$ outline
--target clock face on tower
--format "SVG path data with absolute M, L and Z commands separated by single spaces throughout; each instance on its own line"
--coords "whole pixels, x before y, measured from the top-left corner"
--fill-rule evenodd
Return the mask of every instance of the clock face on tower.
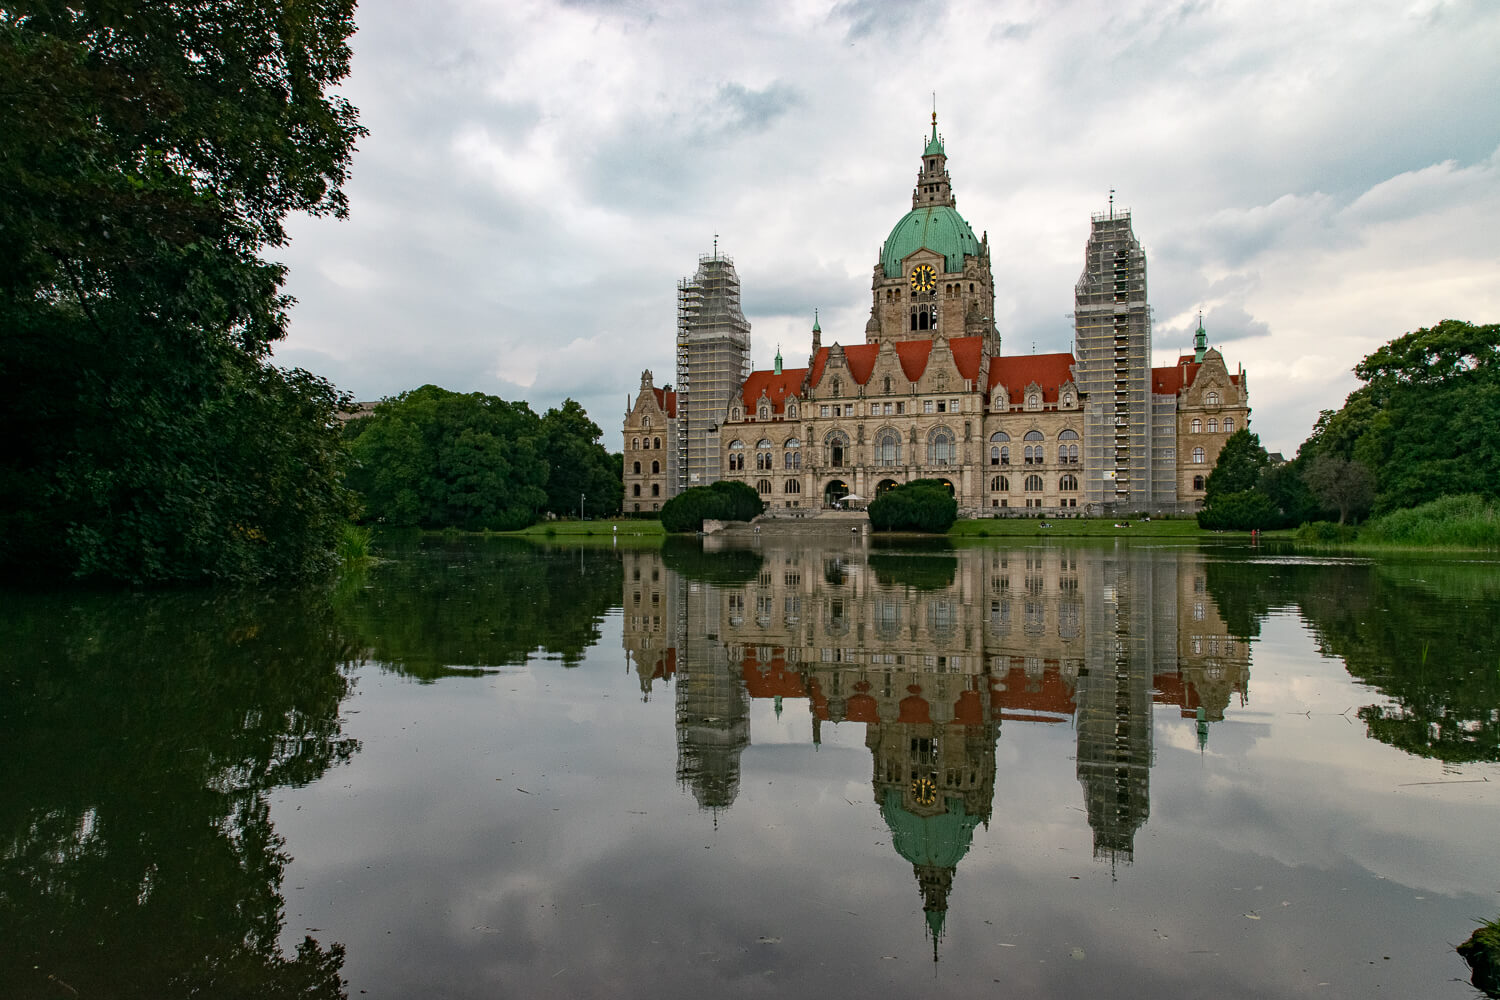
M 917 803 L 925 807 L 933 805 L 937 797 L 937 790 L 935 781 L 931 777 L 924 776 L 916 779 L 912 782 L 912 794 Z
M 910 286 L 915 293 L 930 293 L 934 291 L 936 286 L 936 275 L 934 270 L 930 265 L 922 264 L 912 269 L 910 276 Z

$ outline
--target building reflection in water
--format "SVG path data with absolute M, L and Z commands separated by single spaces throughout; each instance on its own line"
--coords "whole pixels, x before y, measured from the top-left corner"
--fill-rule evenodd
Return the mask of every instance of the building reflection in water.
M 806 706 L 816 744 L 825 723 L 862 722 L 872 759 L 872 790 L 897 852 L 912 866 L 936 953 L 957 866 L 970 848 L 976 826 L 991 819 L 995 794 L 996 748 L 1002 725 L 1072 725 L 1076 734 L 1076 768 L 1097 858 L 1114 866 L 1131 863 L 1137 831 L 1149 820 L 1154 705 L 1176 705 L 1183 719 L 1195 721 L 1200 748 L 1232 699 L 1248 697 L 1249 647 L 1243 638 L 1230 635 L 1207 593 L 1203 558 L 1195 553 L 1129 548 L 977 548 L 931 553 L 884 552 L 856 542 L 844 547 L 763 547 L 757 576 L 737 584 L 688 579 L 667 568 L 657 552 L 625 552 L 624 644 L 645 699 L 669 682 L 675 685 L 679 777 L 704 810 L 727 809 L 738 791 L 741 755 L 750 742 L 750 700 Z

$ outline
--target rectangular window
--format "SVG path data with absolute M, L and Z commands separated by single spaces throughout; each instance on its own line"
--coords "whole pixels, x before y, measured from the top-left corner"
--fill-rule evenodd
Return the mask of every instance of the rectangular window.
M 896 414 L 900 415 L 905 413 L 904 406 L 904 402 L 896 402 Z
M 893 404 L 890 402 L 886 402 L 884 405 L 884 414 L 889 415 L 893 414 L 894 412 Z
M 938 400 L 936 403 L 936 412 L 941 413 L 947 412 L 946 400 Z
M 948 401 L 949 405 L 949 412 L 959 412 L 959 400 L 955 398 Z
M 820 408 L 820 415 L 823 417 L 828 417 L 830 414 L 830 407 L 827 405 L 822 405 Z
M 928 414 L 935 412 L 935 405 L 933 400 L 925 400 L 923 403 L 923 412 Z

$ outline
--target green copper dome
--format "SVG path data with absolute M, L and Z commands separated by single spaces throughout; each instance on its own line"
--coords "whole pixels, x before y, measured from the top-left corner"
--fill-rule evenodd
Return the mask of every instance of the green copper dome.
M 947 272 L 961 271 L 965 255 L 979 255 L 979 243 L 969 225 L 952 207 L 937 205 L 918 208 L 906 214 L 893 228 L 882 249 L 881 261 L 885 277 L 894 278 L 902 275 L 902 261 L 913 252 L 924 247 L 945 256 Z
M 887 788 L 881 807 L 881 814 L 892 834 L 893 845 L 899 854 L 914 865 L 954 868 L 969 850 L 975 829 L 981 817 L 966 814 L 961 797 L 950 798 L 947 803 L 948 811 L 931 817 L 920 817 L 904 809 L 900 789 Z

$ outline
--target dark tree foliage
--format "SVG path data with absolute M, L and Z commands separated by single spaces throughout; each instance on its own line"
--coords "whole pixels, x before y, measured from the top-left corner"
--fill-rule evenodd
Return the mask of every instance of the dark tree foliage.
M 686 579 L 721 586 L 738 586 L 754 581 L 758 576 L 764 563 L 763 556 L 751 549 L 730 547 L 711 551 L 706 551 L 702 539 L 670 535 L 662 541 L 661 555 L 663 564 Z
M 113 997 L 134 1000 L 196 997 L 343 998 L 343 946 L 304 938 L 291 955 L 277 944 L 287 924 L 281 884 L 289 857 L 271 819 L 270 804 L 277 790 L 312 783 L 359 750 L 342 731 L 339 708 L 351 689 L 345 666 L 361 655 L 362 644 L 342 634 L 324 593 L 302 589 L 270 600 L 244 594 L 149 594 L 123 602 L 113 595 L 5 596 L 6 614 L 0 617 L 0 722 L 7 752 L 0 754 L 0 956 L 0 993 L 14 998 Z
M 546 511 L 559 516 L 578 515 L 581 501 L 583 513 L 591 517 L 612 516 L 619 513 L 623 497 L 623 457 L 610 455 L 601 443 L 602 431 L 588 416 L 582 406 L 568 398 L 560 408 L 549 409 L 541 420 L 543 453 L 548 466 Z
M 600 641 L 603 619 L 621 600 L 623 573 L 619 554 L 607 548 L 546 548 L 521 538 L 427 537 L 382 540 L 381 551 L 390 558 L 371 567 L 364 585 L 339 607 L 352 633 L 364 636 L 371 656 L 393 671 L 424 681 L 528 662 L 541 650 L 570 668 L 580 663 L 586 651 Z
M 1374 513 L 1416 506 L 1444 496 L 1467 494 L 1500 497 L 1500 425 L 1492 416 L 1500 410 L 1500 324 L 1479 325 L 1447 319 L 1437 325 L 1407 333 L 1370 354 L 1355 367 L 1355 373 L 1366 383 L 1350 395 L 1340 411 L 1324 411 L 1302 451 L 1306 456 L 1329 455 L 1362 463 L 1374 478 Z
M 359 128 L 351 105 L 326 93 L 348 73 L 353 1 L 225 0 L 210 5 L 165 1 L 150 4 L 21 2 L 0 9 L 0 386 L 0 423 L 8 445 L 0 462 L 0 567 L 142 582 L 283 577 L 311 573 L 331 563 L 334 537 L 347 512 L 334 414 L 338 397 L 322 379 L 270 365 L 269 347 L 285 333 L 284 268 L 261 255 L 286 240 L 282 222 L 290 211 L 343 215 L 342 188 Z
M 957 518 L 957 503 L 946 484 L 934 479 L 919 479 L 893 488 L 878 497 L 869 505 L 868 513 L 872 529 L 879 531 L 914 531 L 936 533 L 945 533 Z
M 907 552 L 872 552 L 868 556 L 869 567 L 874 571 L 878 583 L 883 586 L 903 586 L 925 591 L 943 591 L 952 587 L 956 578 L 958 563 L 957 557 L 951 554 Z
M 1308 623 L 1326 654 L 1342 658 L 1350 675 L 1379 692 L 1388 702 L 1360 707 L 1358 714 L 1372 737 L 1412 754 L 1456 763 L 1500 760 L 1500 724 L 1493 711 L 1500 698 L 1500 617 L 1488 612 L 1500 601 L 1500 587 L 1489 565 L 1458 562 L 1424 568 L 1419 581 L 1400 565 L 1252 562 L 1225 559 L 1206 563 L 1207 587 L 1232 635 L 1253 636 L 1272 609 L 1295 608 Z M 1465 609 L 1462 621 L 1454 620 L 1456 606 Z
M 763 513 L 764 503 L 754 489 L 747 484 L 726 480 L 704 487 L 691 487 L 664 503 L 661 512 L 661 522 L 666 531 L 674 533 L 701 531 L 704 520 L 749 521 Z
M 1266 530 L 1282 526 L 1282 517 L 1272 501 L 1265 493 L 1252 489 L 1218 496 L 1197 514 L 1197 520 L 1200 527 L 1209 530 Z
M 349 482 L 363 502 L 365 519 L 384 525 L 406 527 L 512 530 L 534 523 L 546 505 L 548 468 L 544 456 L 542 423 L 525 402 L 514 403 L 480 393 L 459 394 L 428 384 L 381 403 L 369 417 L 350 422 L 352 459 Z
M 1309 490 L 1320 502 L 1324 508 L 1338 511 L 1338 524 L 1343 525 L 1350 516 L 1360 517 L 1367 513 L 1373 498 L 1373 479 L 1368 469 L 1361 461 L 1344 458 L 1335 454 L 1317 454 L 1307 461 L 1302 477 Z
M 1216 498 L 1221 496 L 1255 489 L 1263 473 L 1270 464 L 1269 457 L 1256 434 L 1242 428 L 1227 438 L 1216 463 L 1206 482 L 1205 505 L 1212 506 Z

